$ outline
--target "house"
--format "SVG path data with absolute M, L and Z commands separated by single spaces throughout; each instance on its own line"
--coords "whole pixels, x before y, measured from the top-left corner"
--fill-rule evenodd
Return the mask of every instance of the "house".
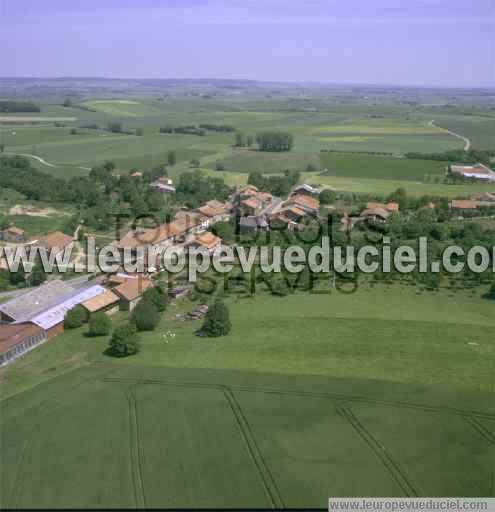
M 384 203 L 372 202 L 368 202 L 365 209 L 369 209 L 380 208 L 390 213 L 398 213 L 400 209 L 400 207 L 398 203 L 394 202 Z
M 244 233 L 249 232 L 268 231 L 269 225 L 265 217 L 263 216 L 247 216 L 240 218 L 239 224 L 240 231 Z
M 205 232 L 195 236 L 195 238 L 184 247 L 188 249 L 191 247 L 196 247 L 198 248 L 203 247 L 207 249 L 212 254 L 216 248 L 221 246 L 222 240 L 221 238 L 217 236 L 210 232 Z
M 131 177 L 140 178 L 143 176 L 143 173 L 139 171 L 135 170 L 137 171 L 132 172 L 130 175 Z
M 466 178 L 470 178 L 487 181 L 495 181 L 495 172 L 488 167 L 483 164 L 479 163 L 475 163 L 471 164 L 460 164 L 450 165 L 449 169 L 451 173 L 461 175 Z
M 307 184 L 303 184 L 295 187 L 292 192 L 291 195 L 307 195 L 311 197 L 318 198 L 321 191 L 320 189 Z
M 0 231 L 0 240 L 8 242 L 19 243 L 25 241 L 25 233 L 22 229 L 12 226 L 4 230 Z
M 81 304 L 88 312 L 90 314 L 98 312 L 104 312 L 110 315 L 114 313 L 119 310 L 120 297 L 111 290 L 107 290 L 103 293 L 95 296 L 81 303 Z
M 259 192 L 257 187 L 253 185 L 248 185 L 243 187 L 237 191 L 236 196 L 242 200 L 253 196 L 256 196 Z
M 114 293 L 120 297 L 120 311 L 132 311 L 141 299 L 144 292 L 148 289 L 153 286 L 152 281 L 149 279 L 141 276 L 134 279 L 128 279 L 123 283 L 113 289 Z
M 177 191 L 176 190 L 175 186 L 166 184 L 159 181 L 155 181 L 155 182 L 150 183 L 149 187 L 162 193 L 168 193 L 173 194 Z
M 307 214 L 315 216 L 318 215 L 320 206 L 319 200 L 313 197 L 308 195 L 297 194 L 292 196 L 284 203 L 283 207 L 289 207 L 294 206 L 306 212 Z
M 453 210 L 468 211 L 475 211 L 479 209 L 480 205 L 480 201 L 474 200 L 464 200 L 454 199 L 449 202 L 449 208 Z
M 56 231 L 45 236 L 34 242 L 33 244 L 41 247 L 45 247 L 48 251 L 52 251 L 56 248 L 58 248 L 57 254 L 66 250 L 71 250 L 74 245 L 74 238 L 59 231 Z
M 151 188 L 163 193 L 175 193 L 176 189 L 171 179 L 167 177 L 162 177 L 149 184 L 150 188 Z
M 384 208 L 380 206 L 376 206 L 371 208 L 367 208 L 361 212 L 361 217 L 367 221 L 372 224 L 381 224 L 385 223 L 392 213 Z
M 113 244 L 121 250 L 128 247 L 131 251 L 135 251 L 138 247 L 150 247 L 154 246 L 159 247 L 166 247 L 172 244 L 175 240 L 182 232 L 182 228 L 174 223 L 167 224 L 162 224 L 155 228 L 138 228 L 130 231 L 122 238 Z
M 220 222 L 227 221 L 230 217 L 229 210 L 226 204 L 215 200 L 211 200 L 204 204 L 204 205 L 197 209 L 197 212 L 203 216 L 207 221 L 207 227 L 215 223 Z
M 46 332 L 40 327 L 31 323 L 20 323 L 22 324 L 0 325 L 0 366 L 4 366 L 11 363 L 19 357 L 33 349 L 37 346 L 45 342 L 48 338 Z
M 74 291 L 74 288 L 63 281 L 58 279 L 46 283 L 40 286 L 21 294 L 7 302 L 0 304 L 0 323 L 11 323 L 25 321 L 55 303 L 63 297 Z
M 244 199 L 240 202 L 238 210 L 241 216 L 253 216 L 258 215 L 262 212 L 264 204 L 261 200 L 254 196 L 247 199 Z
M 181 242 L 187 241 L 190 238 L 195 234 L 208 228 L 210 221 L 210 219 L 198 212 L 186 211 L 185 210 L 177 212 L 173 225 L 178 234 L 174 240 Z

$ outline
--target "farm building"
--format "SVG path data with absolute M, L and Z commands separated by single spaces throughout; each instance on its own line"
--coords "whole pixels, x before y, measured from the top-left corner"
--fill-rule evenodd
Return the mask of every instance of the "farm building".
M 77 305 L 99 295 L 103 294 L 107 290 L 99 285 L 89 285 L 75 290 L 71 293 L 63 297 L 50 307 L 44 310 L 38 314 L 30 318 L 31 322 L 43 328 L 46 332 L 49 339 L 63 332 L 64 330 L 64 320 L 66 313 Z
M 94 297 L 81 303 L 82 306 L 87 310 L 89 314 L 99 312 L 104 312 L 110 315 L 114 313 L 119 310 L 119 304 L 120 300 L 119 296 L 115 294 L 112 290 L 106 290 L 105 292 Z
M 0 323 L 10 323 L 26 321 L 56 302 L 73 291 L 73 288 L 61 280 L 55 280 L 46 283 L 25 293 L 23 293 L 15 298 L 0 305 Z
M 462 164 L 450 165 L 449 169 L 451 173 L 456 174 L 460 174 L 466 178 L 470 178 L 487 181 L 495 181 L 495 172 L 483 164 L 479 163 L 473 164 Z
M 75 289 L 59 280 L 55 280 L 40 286 L 12 300 L 0 305 L 0 310 L 2 321 L 11 324 L 21 324 L 29 322 L 42 328 L 46 333 L 48 338 L 54 337 L 63 331 L 63 323 L 65 315 L 68 311 L 78 304 L 105 292 L 105 288 L 98 285 L 87 285 Z
M 4 366 L 14 361 L 19 357 L 33 349 L 48 339 L 46 332 L 39 326 L 29 323 L 0 325 L 0 366 Z
M 22 229 L 12 226 L 4 230 L 0 231 L 0 240 L 7 242 L 18 243 L 25 241 L 25 233 Z
M 120 285 L 113 289 L 113 292 L 119 296 L 120 300 L 120 310 L 125 311 L 132 311 L 141 299 L 144 292 L 153 285 L 150 279 L 141 277 L 133 279 L 129 279 Z

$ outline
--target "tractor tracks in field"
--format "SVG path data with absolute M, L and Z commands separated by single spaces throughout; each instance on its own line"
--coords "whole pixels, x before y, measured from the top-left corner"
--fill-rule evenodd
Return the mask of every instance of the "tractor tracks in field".
M 256 468 L 272 508 L 278 509 L 286 508 L 275 480 L 259 447 L 250 425 L 243 411 L 233 392 L 226 386 L 218 385 L 207 388 L 222 392 L 231 410 L 242 438 L 245 443 L 247 451 Z M 132 479 L 133 483 L 136 508 L 146 508 L 146 499 L 143 472 L 139 425 L 137 401 L 132 389 L 136 385 L 151 383 L 142 381 L 133 381 L 131 387 L 127 393 L 127 397 L 129 409 L 129 423 L 130 449 L 133 475 Z M 130 383 L 124 379 L 101 379 L 105 381 L 124 383 Z M 167 386 L 172 384 L 159 382 L 158 384 Z M 188 388 L 192 386 L 179 386 Z
M 100 380 L 107 382 L 116 382 L 133 384 L 153 384 L 174 386 L 179 387 L 219 389 L 227 388 L 236 391 L 256 392 L 268 394 L 317 398 L 348 401 L 373 405 L 378 405 L 390 407 L 397 407 L 427 412 L 433 412 L 473 417 L 481 419 L 495 420 L 495 413 L 472 410 L 468 410 L 444 406 L 436 406 L 424 404 L 408 402 L 397 400 L 375 399 L 357 395 L 347 395 L 342 393 L 320 392 L 315 392 L 299 390 L 283 390 L 275 388 L 269 388 L 253 386 L 235 385 L 226 386 L 215 384 L 192 382 L 185 382 L 163 379 L 137 379 L 105 377 Z
M 231 389 L 226 386 L 221 386 L 224 395 L 236 420 L 238 427 L 247 447 L 247 450 L 257 469 L 268 497 L 273 509 L 280 509 L 285 508 L 285 505 L 275 480 L 264 457 L 256 441 L 256 439 L 240 405 Z
M 136 508 L 141 509 L 146 508 L 146 501 L 143 474 L 142 460 L 137 404 L 132 388 L 127 391 L 127 397 L 129 413 L 129 444 L 131 461 L 132 481 Z
M 407 497 L 417 497 L 418 493 L 403 470 L 386 449 L 367 428 L 366 428 L 349 407 L 340 406 L 335 409 L 350 425 L 376 455 L 382 464 L 399 486 Z
M 492 432 L 481 423 L 480 423 L 478 419 L 472 416 L 464 416 L 465 421 L 482 437 L 489 443 L 495 446 L 495 434 Z

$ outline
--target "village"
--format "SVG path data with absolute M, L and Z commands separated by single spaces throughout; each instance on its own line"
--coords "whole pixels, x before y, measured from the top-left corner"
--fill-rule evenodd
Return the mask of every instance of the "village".
M 163 253 L 168 246 L 179 246 L 186 254 L 192 247 L 204 249 L 211 254 L 226 242 L 212 231 L 217 224 L 235 222 L 240 235 L 248 235 L 273 230 L 302 231 L 310 221 L 322 221 L 328 213 L 336 214 L 340 221 L 342 231 L 348 234 L 361 223 L 378 228 L 385 226 L 392 216 L 400 213 L 400 204 L 395 201 L 384 202 L 368 201 L 362 210 L 353 215 L 351 206 L 320 205 L 321 189 L 305 183 L 294 187 L 286 199 L 277 197 L 252 185 L 238 187 L 226 202 L 211 199 L 195 209 L 179 209 L 172 221 L 152 227 L 136 227 L 127 231 L 114 245 L 123 252 L 125 248 L 133 254 L 132 261 L 136 263 L 140 248 L 154 248 L 157 255 L 155 261 L 142 260 L 144 272 L 127 273 L 122 265 L 115 273 L 88 276 L 88 279 L 65 280 L 50 276 L 46 282 L 36 287 L 20 291 L 15 297 L 0 304 L 0 365 L 7 365 L 44 342 L 55 337 L 64 331 L 64 320 L 68 312 L 79 305 L 90 315 L 101 312 L 111 315 L 117 311 L 132 312 L 148 288 L 153 287 L 157 275 L 164 270 Z M 27 248 L 42 247 L 49 251 L 62 252 L 73 248 L 77 238 L 60 232 L 53 232 L 32 240 L 26 240 L 24 232 L 12 225 L 0 232 L 1 244 L 16 247 L 23 246 Z M 480 208 L 495 209 L 495 194 L 485 193 L 472 199 L 452 199 L 448 204 L 452 217 L 462 219 L 479 213 Z M 175 188 L 171 179 L 164 177 L 151 182 L 150 187 L 164 194 L 175 194 Z M 437 205 L 431 201 L 422 207 L 434 210 Z M 137 180 L 143 175 L 138 170 L 130 175 Z M 201 317 L 209 307 L 205 305 L 195 318 Z M 459 166 L 455 172 L 460 172 L 464 167 Z

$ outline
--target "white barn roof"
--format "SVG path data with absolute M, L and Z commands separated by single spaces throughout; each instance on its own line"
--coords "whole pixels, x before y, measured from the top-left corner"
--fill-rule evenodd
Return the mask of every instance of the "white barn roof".
M 105 288 L 99 285 L 94 285 L 92 286 L 77 290 L 67 296 L 60 302 L 30 319 L 30 321 L 46 330 L 62 322 L 63 322 L 66 313 L 75 306 L 83 302 L 106 292 Z

